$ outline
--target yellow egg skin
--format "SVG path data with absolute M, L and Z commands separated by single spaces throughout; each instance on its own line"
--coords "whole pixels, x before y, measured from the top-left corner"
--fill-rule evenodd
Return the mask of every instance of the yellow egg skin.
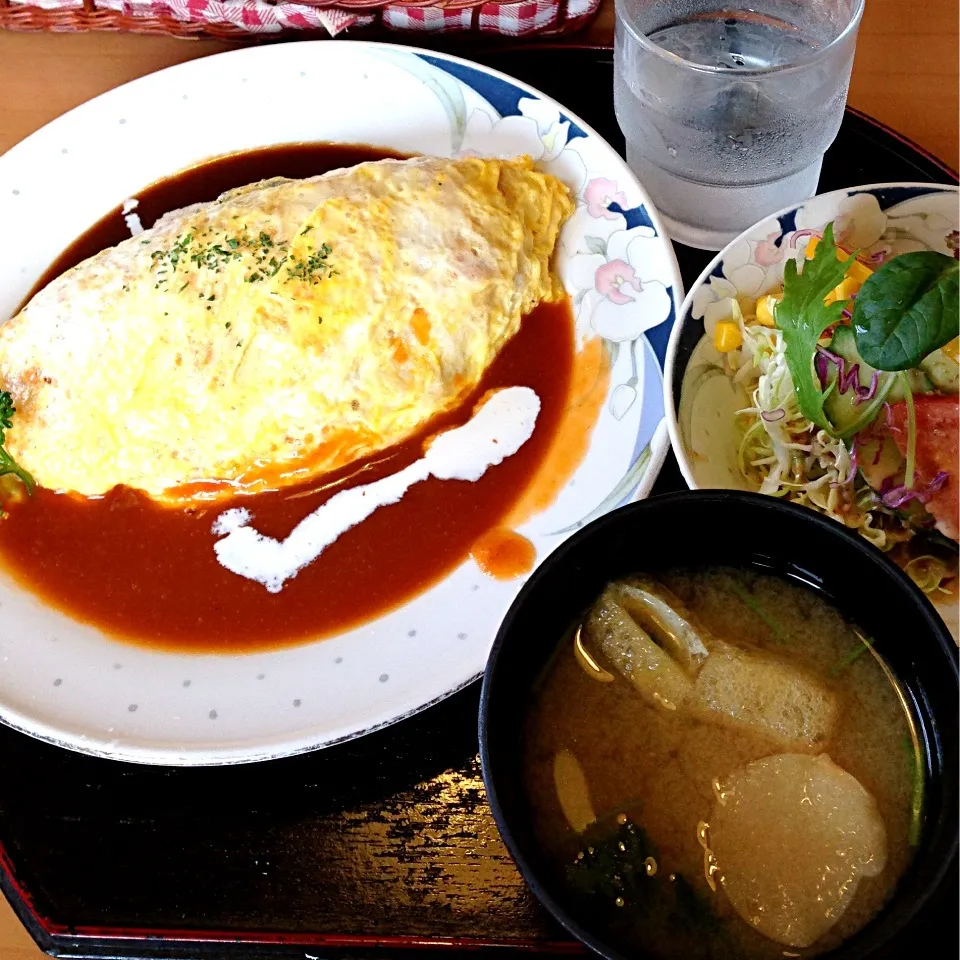
M 377 161 L 306 180 L 271 180 L 230 191 L 216 201 L 167 214 L 150 230 L 92 257 L 55 280 L 0 330 L 0 388 L 11 390 L 18 412 L 7 438 L 9 452 L 47 488 L 95 496 L 123 483 L 168 503 L 221 497 L 243 489 L 271 489 L 302 481 L 394 445 L 467 396 L 532 307 L 565 294 L 550 265 L 559 229 L 574 207 L 567 188 L 523 157 L 508 161 L 474 158 Z

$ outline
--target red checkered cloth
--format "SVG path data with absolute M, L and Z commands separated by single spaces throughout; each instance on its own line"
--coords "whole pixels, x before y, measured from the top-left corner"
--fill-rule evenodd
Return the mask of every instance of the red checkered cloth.
M 368 26 L 380 18 L 384 28 L 399 32 L 454 32 L 471 30 L 519 37 L 546 32 L 561 25 L 559 21 L 565 7 L 564 23 L 580 20 L 586 23 L 597 10 L 600 0 L 529 0 L 513 3 L 486 3 L 478 7 L 430 6 L 436 0 L 425 0 L 423 5 L 391 4 L 381 8 L 381 0 L 223 0 L 96 0 L 97 8 L 114 10 L 131 17 L 168 16 L 183 22 L 229 24 L 254 34 L 267 34 L 296 29 L 323 29 L 332 37 L 353 26 Z M 76 7 L 78 0 L 39 0 L 44 7 Z M 28 2 L 37 5 L 37 0 L 9 0 L 13 4 Z

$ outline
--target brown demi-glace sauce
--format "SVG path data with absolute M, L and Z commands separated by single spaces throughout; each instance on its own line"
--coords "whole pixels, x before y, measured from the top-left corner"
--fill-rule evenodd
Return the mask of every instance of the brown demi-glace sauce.
M 535 432 L 519 452 L 474 482 L 428 480 L 413 486 L 399 503 L 383 508 L 342 536 L 276 594 L 221 567 L 214 555 L 211 523 L 231 502 L 200 509 L 161 508 L 137 491 L 118 487 L 101 499 L 85 499 L 38 489 L 30 500 L 8 504 L 9 515 L 0 525 L 0 561 L 24 584 L 62 610 L 124 638 L 163 648 L 225 652 L 276 647 L 336 633 L 392 609 L 442 578 L 464 560 L 477 540 L 500 524 L 528 486 L 553 442 L 568 399 L 574 358 L 573 318 L 568 302 L 541 305 L 525 318 L 519 331 L 488 370 L 473 397 L 459 409 L 432 421 L 421 434 L 386 452 L 298 488 L 238 498 L 262 533 L 280 538 L 345 484 L 331 484 L 362 472 L 353 483 L 367 483 L 397 471 L 422 456 L 423 440 L 440 429 L 465 423 L 478 399 L 493 388 L 525 384 L 537 392 L 542 405 Z M 147 228 L 163 213 L 195 202 L 212 200 L 225 190 L 274 176 L 299 178 L 396 154 L 366 146 L 300 144 L 263 149 L 211 160 L 138 192 L 138 213 Z M 91 255 L 130 236 L 118 207 L 70 246 L 39 281 L 37 289 Z

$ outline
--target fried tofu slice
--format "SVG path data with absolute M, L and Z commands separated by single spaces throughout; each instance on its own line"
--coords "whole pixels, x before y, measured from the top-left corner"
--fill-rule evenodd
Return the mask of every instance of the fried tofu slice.
M 823 748 L 831 736 L 838 710 L 837 697 L 821 680 L 788 662 L 759 653 L 746 651 L 725 643 L 717 642 L 699 673 L 687 706 L 705 720 L 733 728 L 749 729 L 765 734 L 782 747 L 800 751 L 815 751 Z

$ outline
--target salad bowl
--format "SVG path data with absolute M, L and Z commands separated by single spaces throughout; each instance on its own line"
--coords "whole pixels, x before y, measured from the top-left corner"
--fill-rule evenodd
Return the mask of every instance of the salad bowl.
M 950 342 L 956 335 L 956 261 L 960 239 L 957 187 L 931 184 L 890 183 L 849 188 L 818 196 L 775 214 L 743 233 L 716 256 L 688 292 L 667 348 L 664 383 L 666 416 L 673 448 L 688 487 L 759 491 L 804 504 L 852 528 L 899 562 L 925 591 L 957 637 L 956 514 L 957 366 Z M 889 263 L 943 272 L 944 282 L 912 276 L 915 297 L 886 270 L 861 292 L 863 285 Z M 818 305 L 815 319 L 800 302 L 814 288 L 817 269 L 835 306 L 821 308 L 822 294 L 807 300 Z M 797 285 L 787 311 L 780 307 L 785 277 Z M 908 315 L 907 307 L 925 288 L 938 305 L 932 311 L 929 297 Z M 836 258 L 815 253 L 832 235 L 837 247 Z M 802 365 L 809 369 L 809 380 L 797 390 L 794 375 Z M 904 303 L 897 317 L 890 317 L 895 303 Z M 931 469 L 937 459 L 948 465 L 943 469 Z M 872 310 L 874 329 L 864 319 Z

